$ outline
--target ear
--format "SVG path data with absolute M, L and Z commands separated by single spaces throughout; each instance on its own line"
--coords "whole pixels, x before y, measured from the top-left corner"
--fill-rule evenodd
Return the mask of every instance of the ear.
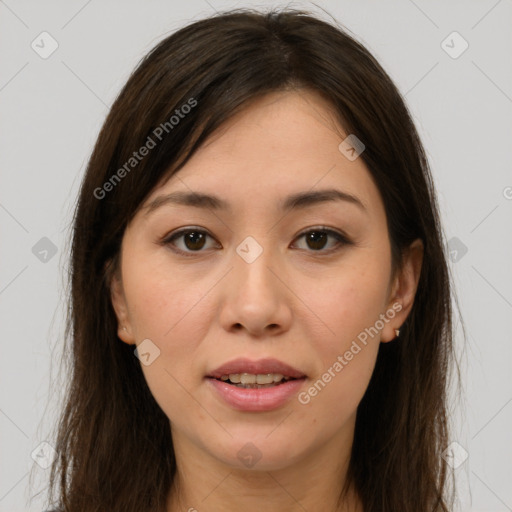
M 122 283 L 120 272 L 114 271 L 109 282 L 111 300 L 118 322 L 118 337 L 124 342 L 128 344 L 135 344 L 135 338 L 134 338 L 125 296 Z
M 395 314 L 390 321 L 386 323 L 381 333 L 381 342 L 389 342 L 396 338 L 395 329 L 399 329 L 401 325 L 405 322 L 412 308 L 417 289 L 422 266 L 424 249 L 423 243 L 420 239 L 416 239 L 403 253 L 403 263 L 402 268 L 397 271 L 397 275 L 394 277 L 386 311 L 394 311 Z M 391 319 L 391 314 L 387 316 Z

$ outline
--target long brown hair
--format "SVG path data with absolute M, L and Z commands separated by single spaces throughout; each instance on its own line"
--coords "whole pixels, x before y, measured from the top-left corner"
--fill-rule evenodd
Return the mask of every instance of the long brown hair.
M 447 384 L 452 361 L 452 316 L 450 283 L 435 193 L 426 155 L 403 98 L 384 70 L 367 50 L 336 23 L 329 23 L 303 11 L 290 10 L 263 12 L 244 9 L 218 14 L 188 25 L 160 42 L 140 63 L 114 103 L 100 133 L 86 171 L 75 212 L 70 271 L 71 298 L 67 331 L 70 381 L 54 445 L 59 454 L 51 469 L 49 499 L 66 512 L 126 512 L 163 511 L 176 469 L 168 419 L 153 398 L 132 348 L 118 339 L 116 318 L 110 301 L 109 280 L 116 268 L 123 232 L 148 195 L 163 178 L 178 171 L 208 136 L 250 101 L 272 91 L 298 89 L 318 91 L 332 106 L 332 110 L 345 132 L 355 134 L 367 146 L 361 156 L 376 183 L 385 205 L 394 267 L 400 268 L 402 250 L 418 237 L 424 242 L 424 260 L 413 309 L 401 330 L 399 342 L 381 344 L 373 376 L 358 410 L 348 480 L 360 494 L 365 512 L 416 512 L 449 511 L 449 469 L 441 455 L 447 444 Z M 132 153 L 148 143 L 150 137 L 156 146 L 134 164 Z M 180 112 L 179 122 L 169 120 Z M 159 126 L 162 137 L 154 137 Z M 195 107 L 180 110 L 186 103 Z

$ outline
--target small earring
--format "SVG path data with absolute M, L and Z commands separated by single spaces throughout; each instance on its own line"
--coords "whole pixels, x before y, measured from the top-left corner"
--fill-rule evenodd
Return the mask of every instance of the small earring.
M 126 331 L 127 331 L 127 330 L 126 326 L 123 326 L 123 330 Z
M 395 333 L 396 337 L 399 337 L 400 333 L 400 329 L 395 329 Z

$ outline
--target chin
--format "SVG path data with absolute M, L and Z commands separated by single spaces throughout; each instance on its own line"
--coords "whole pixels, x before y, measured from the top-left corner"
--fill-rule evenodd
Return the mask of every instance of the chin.
M 264 433 L 244 436 L 238 435 L 229 440 L 223 448 L 222 453 L 218 451 L 219 446 L 212 447 L 213 449 L 210 453 L 221 462 L 237 470 L 262 471 L 274 471 L 284 469 L 296 463 L 302 458 L 296 447 L 300 446 L 300 440 L 295 440 L 285 435 L 277 436 L 273 439 L 269 439 L 273 434 L 268 435 L 267 429 Z

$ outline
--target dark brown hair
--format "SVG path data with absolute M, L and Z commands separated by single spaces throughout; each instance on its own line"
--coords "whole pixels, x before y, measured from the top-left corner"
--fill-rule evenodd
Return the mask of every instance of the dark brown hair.
M 132 347 L 117 338 L 117 321 L 110 301 L 109 280 L 116 265 L 124 230 L 152 190 L 167 176 L 178 171 L 207 137 L 252 100 L 278 90 L 313 90 L 325 97 L 345 133 L 355 134 L 367 146 L 361 156 L 378 187 L 385 206 L 394 267 L 400 268 L 402 251 L 417 237 L 424 243 L 423 265 L 413 308 L 401 331 L 399 342 L 381 344 L 373 376 L 358 410 L 348 481 L 360 495 L 365 512 L 417 512 L 448 511 L 450 507 L 448 468 L 441 454 L 447 444 L 447 381 L 452 361 L 452 316 L 450 283 L 435 193 L 426 155 L 403 98 L 384 70 L 366 49 L 336 23 L 328 23 L 306 12 L 287 10 L 263 13 L 245 9 L 218 14 L 188 25 L 162 41 L 141 61 L 114 103 L 100 133 L 86 171 L 75 212 L 70 271 L 71 298 L 67 328 L 70 382 L 54 445 L 59 454 L 51 470 L 50 501 L 58 494 L 57 505 L 65 512 L 128 512 L 163 511 L 176 469 L 168 419 L 153 398 Z M 168 127 L 154 149 L 127 170 L 126 164 L 160 126 Z M 175 123 L 169 121 L 182 106 L 196 104 Z

